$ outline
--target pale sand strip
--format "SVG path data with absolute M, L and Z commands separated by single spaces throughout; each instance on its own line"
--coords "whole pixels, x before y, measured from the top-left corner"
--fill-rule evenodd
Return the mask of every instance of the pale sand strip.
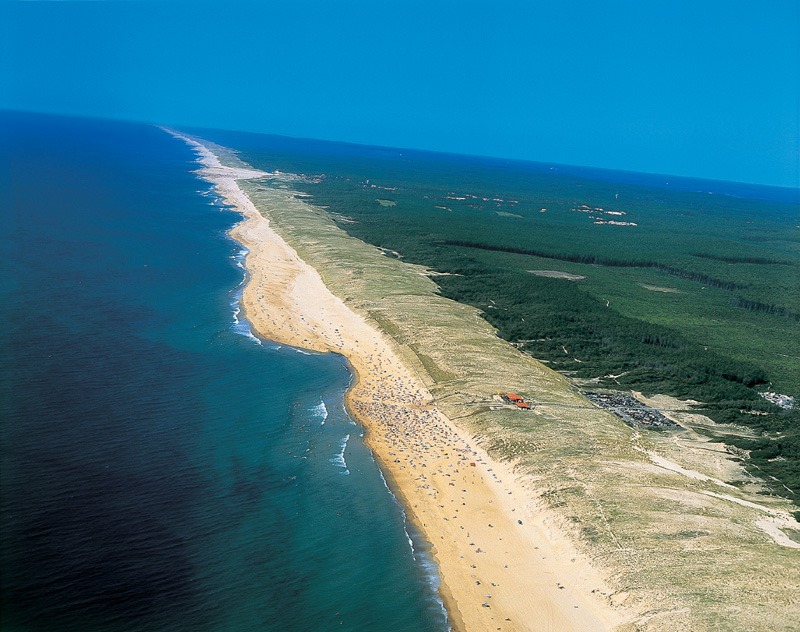
M 595 596 L 608 591 L 596 570 L 548 520 L 508 465 L 495 462 L 430 404 L 431 395 L 395 354 L 389 341 L 327 289 L 317 271 L 300 259 L 296 252 L 272 230 L 269 223 L 237 185 L 236 179 L 266 177 L 262 171 L 225 167 L 205 145 L 170 131 L 193 147 L 200 157 L 202 177 L 215 185 L 217 193 L 245 217 L 230 233 L 249 250 L 245 263 L 250 276 L 242 301 L 245 313 L 259 334 L 274 341 L 317 351 L 337 351 L 349 360 L 357 378 L 347 396 L 348 407 L 368 430 L 367 441 L 402 499 L 408 514 L 431 542 L 442 580 L 441 594 L 455 629 L 468 631 L 503 630 L 602 631 L 622 624 L 622 616 Z M 292 192 L 275 191 L 276 195 L 291 196 Z

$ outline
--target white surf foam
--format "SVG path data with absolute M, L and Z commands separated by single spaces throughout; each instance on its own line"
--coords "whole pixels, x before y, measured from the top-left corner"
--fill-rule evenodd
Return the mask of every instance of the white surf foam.
M 404 508 L 390 488 L 380 468 L 376 464 L 379 474 L 388 492 L 399 509 L 402 516 L 403 530 L 407 540 L 412 558 L 422 573 L 431 589 L 431 598 L 440 610 L 449 630 L 452 630 L 446 608 L 439 594 L 439 588 L 441 584 L 441 579 L 438 567 L 429 552 L 424 548 L 418 552 L 414 544 L 414 540 L 409 531 L 411 526 L 409 522 Z M 421 539 L 423 535 L 414 530 L 416 536 Z M 376 462 L 373 455 L 372 460 Z
M 249 251 L 247 248 L 242 248 L 236 253 L 229 258 L 233 259 L 237 267 L 245 271 L 245 259 Z M 240 285 L 246 281 L 246 277 L 244 277 Z
M 316 417 L 321 419 L 321 425 L 324 425 L 328 417 L 328 411 L 326 406 L 324 400 L 321 400 L 319 404 L 312 409 L 312 414 Z
M 344 469 L 344 474 L 349 474 L 349 470 L 347 468 L 347 464 L 344 455 L 346 448 L 350 435 L 348 434 L 341 440 L 340 445 L 340 453 L 329 461 L 336 466 Z
M 232 303 L 232 315 L 233 321 L 230 329 L 235 333 L 248 338 L 260 346 L 264 346 L 261 340 L 253 334 L 251 327 L 248 321 L 244 319 L 240 321 L 239 316 L 241 309 L 240 303 L 242 294 L 240 290 L 236 294 Z

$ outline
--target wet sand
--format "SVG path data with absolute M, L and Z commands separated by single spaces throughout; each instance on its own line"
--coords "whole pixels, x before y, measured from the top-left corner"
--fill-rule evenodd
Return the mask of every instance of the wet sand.
M 346 356 L 356 376 L 346 398 L 349 411 L 367 428 L 367 441 L 408 513 L 431 543 L 442 581 L 441 593 L 455 630 L 512 630 L 597 631 L 614 629 L 624 618 L 600 598 L 600 592 L 610 592 L 598 574 L 558 528 L 554 517 L 540 507 L 507 464 L 494 462 L 432 404 L 432 398 L 417 377 L 396 357 L 389 340 L 326 288 L 318 272 L 303 261 L 277 233 L 236 183 L 238 179 L 266 177 L 264 172 L 223 166 L 209 148 L 174 132 L 197 151 L 202 167 L 197 173 L 216 186 L 216 192 L 245 217 L 230 233 L 249 250 L 245 263 L 250 277 L 241 301 L 246 315 L 259 335 L 280 343 L 322 352 L 334 351 Z

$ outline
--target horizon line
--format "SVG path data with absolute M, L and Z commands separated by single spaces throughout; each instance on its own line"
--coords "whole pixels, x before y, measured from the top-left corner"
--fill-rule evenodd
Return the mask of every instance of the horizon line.
M 363 148 L 436 154 L 463 158 L 480 159 L 582 169 L 592 169 L 601 171 L 684 179 L 729 184 L 734 184 L 777 189 L 786 193 L 795 192 L 797 199 L 793 202 L 800 202 L 800 182 L 796 185 L 769 184 L 742 180 L 727 180 L 705 176 L 672 174 L 655 171 L 645 171 L 603 166 L 556 162 L 529 158 L 518 158 L 475 153 L 466 153 L 436 149 L 394 146 L 345 140 L 252 130 L 168 122 L 130 118 L 69 113 L 48 110 L 7 108 L 0 106 L 0 112 L 48 115 L 116 122 L 124 122 L 158 126 L 182 127 L 189 128 L 277 137 L 301 141 L 311 141 L 336 145 L 344 145 Z

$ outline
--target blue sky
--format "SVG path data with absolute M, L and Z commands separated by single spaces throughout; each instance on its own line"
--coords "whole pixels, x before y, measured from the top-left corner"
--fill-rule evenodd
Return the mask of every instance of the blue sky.
M 64 113 L 243 130 L 346 141 L 798 187 L 800 163 L 800 3 L 793 1 L 582 1 L 540 2 L 415 0 L 238 2 L 0 2 L 0 108 Z

